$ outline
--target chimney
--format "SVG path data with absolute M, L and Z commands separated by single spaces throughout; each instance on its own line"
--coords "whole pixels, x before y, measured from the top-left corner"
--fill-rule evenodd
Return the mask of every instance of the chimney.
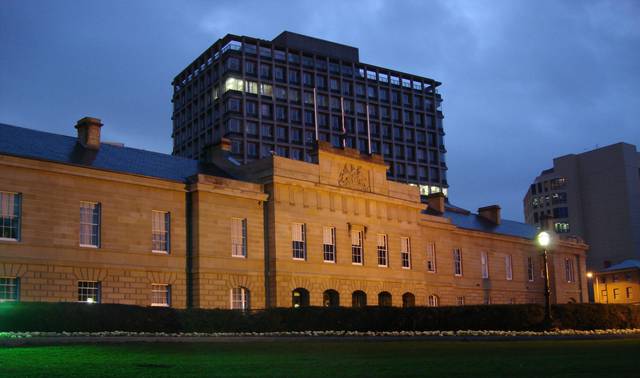
M 221 138 L 221 140 L 217 143 L 210 144 L 205 147 L 205 151 L 203 159 L 205 163 L 211 163 L 218 162 L 221 160 L 225 160 L 231 151 L 231 141 L 226 138 Z
M 97 150 L 100 148 L 100 130 L 103 125 L 100 119 L 96 118 L 88 117 L 84 117 L 78 121 L 76 125 L 78 142 L 84 147 L 88 149 L 92 149 Z
M 500 217 L 501 210 L 500 206 L 496 205 L 492 205 L 488 206 L 482 207 L 478 209 L 478 215 L 494 224 L 499 225 L 501 222 L 501 215 Z
M 428 207 L 435 211 L 439 213 L 444 213 L 445 211 L 445 195 L 441 192 L 437 192 L 439 193 L 434 193 L 430 194 L 426 197 L 427 201 Z

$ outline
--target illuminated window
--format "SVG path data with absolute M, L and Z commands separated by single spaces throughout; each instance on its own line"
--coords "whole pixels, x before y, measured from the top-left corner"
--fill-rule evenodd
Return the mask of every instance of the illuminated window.
M 381 267 L 388 267 L 388 246 L 387 235 L 383 234 L 377 234 L 377 244 L 378 266 Z
M 427 246 L 427 271 L 433 273 L 437 272 L 436 271 L 436 252 L 435 243 L 429 243 Z
M 323 227 L 323 258 L 325 262 L 336 262 L 336 232 L 335 227 Z
M 511 280 L 513 279 L 512 262 L 512 256 L 510 255 L 506 255 L 505 258 L 505 266 L 506 280 Z
M 152 252 L 161 252 L 165 253 L 169 252 L 170 248 L 170 213 L 162 211 L 152 211 Z
M 16 241 L 20 239 L 21 197 L 21 195 L 17 193 L 5 192 L 0 192 L 0 240 L 14 240 Z
M 363 231 L 357 231 L 353 230 L 351 233 L 352 255 L 352 264 L 363 265 Z
M 81 202 L 80 207 L 80 247 L 90 247 L 97 248 L 99 247 L 100 227 L 100 204 L 92 202 Z
M 410 239 L 407 237 L 402 237 L 400 238 L 401 244 L 401 257 L 402 267 L 406 269 L 410 269 L 411 267 L 411 250 Z
M 246 91 L 247 93 L 258 94 L 258 83 L 256 82 L 250 81 L 246 81 Z
M 294 223 L 292 226 L 292 249 L 293 259 L 300 260 L 306 259 L 306 235 L 305 224 L 298 223 Z
M 231 305 L 231 309 L 244 310 L 248 310 L 250 307 L 250 294 L 249 290 L 243 287 L 238 287 L 236 288 L 232 288 L 230 294 Z
M 166 307 L 170 307 L 170 301 L 171 295 L 170 285 L 166 284 L 152 284 L 152 297 L 151 306 Z
M 100 282 L 94 281 L 78 281 L 78 302 L 95 303 L 100 303 L 101 296 L 100 293 Z
M 247 220 L 243 218 L 231 218 L 231 248 L 232 256 L 237 257 L 247 257 Z
M 438 307 L 439 305 L 439 298 L 437 295 L 433 294 L 428 296 L 428 306 L 431 307 Z
M 15 277 L 0 277 L 0 302 L 17 301 L 19 300 L 19 278 Z
M 489 277 L 488 258 L 488 254 L 485 252 L 481 252 L 481 270 L 482 278 L 484 279 L 488 279 Z
M 224 87 L 224 92 L 226 92 L 230 90 L 239 91 L 241 91 L 240 92 L 244 90 L 244 82 L 242 79 L 232 78 L 234 77 L 230 77 L 226 79 Z
M 463 272 L 462 267 L 462 254 L 460 249 L 454 249 L 453 251 L 453 255 L 454 275 L 457 276 L 462 276 Z

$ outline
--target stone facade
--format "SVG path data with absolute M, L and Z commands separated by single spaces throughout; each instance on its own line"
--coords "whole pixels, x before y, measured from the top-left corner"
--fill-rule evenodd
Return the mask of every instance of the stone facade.
M 152 284 L 170 285 L 171 307 L 231 308 L 234 289 L 241 288 L 250 294 L 250 307 L 256 309 L 272 306 L 290 307 L 293 303 L 318 306 L 326 304 L 328 290 L 337 292 L 341 306 L 352 306 L 354 292 L 365 292 L 367 305 L 389 304 L 442 305 L 543 302 L 540 251 L 529 238 L 458 227 L 445 215 L 426 212 L 417 187 L 386 180 L 386 166 L 380 157 L 360 155 L 356 150 L 332 148 L 320 143 L 315 164 L 273 156 L 239 167 L 225 159 L 225 151 L 212 151 L 209 162 L 228 173 L 228 178 L 200 173 L 183 182 L 0 154 L 0 191 L 21 194 L 20 240 L 0 240 L 0 277 L 19 278 L 19 299 L 25 301 L 78 301 L 78 281 L 100 281 L 101 303 L 152 304 Z M 551 249 L 552 300 L 557 303 L 586 301 L 585 260 L 586 244 L 557 238 Z M 88 248 L 79 246 L 80 201 L 98 202 L 101 207 L 99 248 Z M 170 213 L 170 247 L 168 253 L 152 252 L 152 213 L 155 209 Z M 247 229 L 242 234 L 244 256 L 232 256 L 232 219 L 241 220 Z M 325 261 L 323 248 L 324 227 L 335 228 L 335 261 Z M 292 258 L 293 224 L 304 224 L 303 255 Z M 353 263 L 352 239 L 355 231 L 362 235 L 362 263 Z M 387 235 L 387 266 L 379 266 L 378 235 Z M 455 274 L 453 250 L 461 251 L 460 274 Z M 434 246 L 433 272 L 427 269 L 427 251 Z M 487 278 L 483 278 L 482 252 L 487 255 Z M 564 264 L 571 259 L 572 274 L 568 277 Z M 403 264 L 402 243 L 409 247 Z

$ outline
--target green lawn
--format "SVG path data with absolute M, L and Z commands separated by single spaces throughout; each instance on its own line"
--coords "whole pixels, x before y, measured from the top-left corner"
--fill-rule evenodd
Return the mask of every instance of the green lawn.
M 640 339 L 611 340 L 521 341 L 506 342 L 424 341 L 322 341 L 305 339 L 298 341 L 203 343 L 84 345 L 0 348 L 0 377 L 104 376 L 161 377 L 165 376 L 188 377 L 213 376 L 280 376 L 295 377 L 312 376 L 328 378 L 348 376 L 374 377 L 379 376 L 459 377 L 520 376 L 553 377 L 639 377 Z

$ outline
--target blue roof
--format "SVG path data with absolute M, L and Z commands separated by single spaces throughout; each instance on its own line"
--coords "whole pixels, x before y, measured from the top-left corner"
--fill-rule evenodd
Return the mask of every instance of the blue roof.
M 620 270 L 633 269 L 640 269 L 640 260 L 630 259 L 629 260 L 625 260 L 617 264 L 613 265 L 608 268 L 601 270 L 601 272 L 616 271 Z
M 8 125 L 0 123 L 0 154 L 44 160 L 93 168 L 183 182 L 189 177 L 201 172 L 199 161 L 155 152 L 101 143 L 99 151 L 86 149 L 80 145 L 75 137 L 61 135 Z M 216 175 L 227 176 L 218 169 L 214 169 Z
M 516 221 L 502 219 L 500 224 L 497 225 L 483 218 L 476 214 L 470 213 L 463 213 L 456 211 L 452 211 L 446 210 L 443 216 L 450 219 L 453 224 L 460 228 L 484 232 L 506 235 L 529 239 L 535 239 L 538 231 L 534 226 Z

